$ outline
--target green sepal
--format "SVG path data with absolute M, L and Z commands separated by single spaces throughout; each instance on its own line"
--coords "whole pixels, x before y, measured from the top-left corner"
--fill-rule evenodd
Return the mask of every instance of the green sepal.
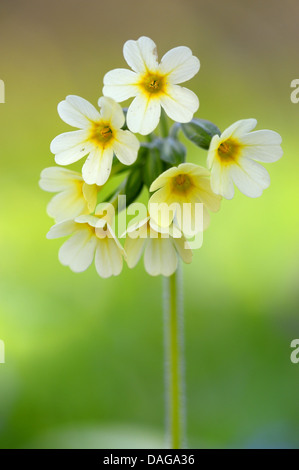
M 186 149 L 184 145 L 178 140 L 171 137 L 167 137 L 161 141 L 160 146 L 160 151 L 161 159 L 172 166 L 177 166 L 180 164 L 185 162 L 186 158 Z
M 144 167 L 140 166 L 132 169 L 127 179 L 125 187 L 123 193 L 126 197 L 126 206 L 128 206 L 137 199 L 141 192 L 144 184 L 143 179 L 143 168 Z
M 185 136 L 192 142 L 199 147 L 208 150 L 210 145 L 211 140 L 214 135 L 221 135 L 221 132 L 217 126 L 211 122 L 203 119 L 194 118 L 193 120 L 188 123 L 181 124 L 181 128 Z

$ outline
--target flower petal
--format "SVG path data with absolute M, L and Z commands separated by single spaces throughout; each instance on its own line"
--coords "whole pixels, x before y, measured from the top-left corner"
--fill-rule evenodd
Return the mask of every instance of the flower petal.
M 150 187 L 150 192 L 156 191 L 158 189 L 162 187 L 167 183 L 169 179 L 179 174 L 180 172 L 178 169 L 178 167 L 173 167 L 165 171 L 156 178 L 153 182 Z
M 106 238 L 99 240 L 98 239 L 95 259 L 95 263 L 96 269 L 99 275 L 104 278 L 107 278 L 113 275 L 115 276 L 120 274 L 123 264 L 123 258 L 121 253 L 114 239 L 106 237 Z
M 245 158 L 239 159 L 238 165 L 230 165 L 230 171 L 231 177 L 238 188 L 242 193 L 249 197 L 255 198 L 261 196 L 264 189 L 266 189 L 270 184 L 270 178 L 269 174 L 266 169 L 259 164 L 251 160 L 244 157 Z
M 107 97 L 102 97 L 98 100 L 98 104 L 101 109 L 101 118 L 105 121 L 111 122 L 111 125 L 116 128 L 119 129 L 124 125 L 125 121 L 125 117 L 123 111 L 121 107 L 114 99 Z
M 151 217 L 158 226 L 165 227 L 169 227 L 172 221 L 177 210 L 180 209 L 180 204 L 172 201 L 171 195 L 167 186 L 164 186 L 153 194 L 150 199 L 148 205 L 148 209 Z
M 113 143 L 113 150 L 120 162 L 126 165 L 131 165 L 136 161 L 140 144 L 136 136 L 127 130 L 119 130 L 115 136 L 115 140 Z
M 218 148 L 220 144 L 220 138 L 218 135 L 214 135 L 211 140 L 208 152 L 207 161 L 207 166 L 210 170 L 215 160 L 215 158 L 218 152 Z
M 200 62 L 198 58 L 192 55 L 192 51 L 187 47 L 181 46 L 172 49 L 165 54 L 162 58 L 161 63 L 159 69 L 163 74 L 168 74 L 167 78 L 171 84 L 176 84 L 181 83 L 191 79 L 195 75 L 198 73 L 200 66 Z
M 175 85 L 169 85 L 167 88 L 167 93 L 160 98 L 161 104 L 165 111 L 168 116 L 175 121 L 183 123 L 191 121 L 193 115 L 199 107 L 199 102 L 198 98 L 195 93 L 186 88 Z
M 74 257 L 69 265 L 71 270 L 77 273 L 85 271 L 92 263 L 94 258 L 96 246 L 96 237 L 92 235 L 88 238 L 87 236 L 84 243 L 81 248 Z
M 150 38 L 146 37 L 140 37 L 137 41 L 131 40 L 127 41 L 124 45 L 123 51 L 124 57 L 129 66 L 136 72 L 144 72 L 148 70 L 153 71 L 157 70 L 158 66 L 157 49 L 156 45 Z
M 274 162 L 280 159 L 283 155 L 283 151 L 280 145 L 282 140 L 280 135 L 276 132 L 269 130 L 260 130 L 249 133 L 242 138 L 242 144 L 246 145 L 243 151 L 243 155 L 248 158 L 263 162 Z
M 44 169 L 41 173 L 39 185 L 44 191 L 53 192 L 57 192 L 62 191 L 67 189 L 74 184 L 74 180 L 77 181 L 84 181 L 80 173 L 63 168 L 59 167 L 50 167 Z
M 98 224 L 99 220 L 99 218 L 93 215 L 87 214 L 83 215 L 81 215 L 75 218 L 75 222 L 76 222 L 79 224 L 87 224 L 90 226 L 95 228 Z
M 268 146 L 265 145 L 261 146 L 251 146 L 244 148 L 242 154 L 244 157 L 259 161 L 261 162 L 270 163 L 278 161 L 283 155 L 283 151 L 280 146 L 268 145 Z
M 98 193 L 100 189 L 97 185 L 88 185 L 88 184 L 84 182 L 82 188 L 83 194 L 85 199 L 90 213 L 94 212 L 97 203 L 97 199 Z
M 59 103 L 58 108 L 58 112 L 62 120 L 73 127 L 77 127 L 81 129 L 89 128 L 91 121 L 97 121 L 100 119 L 100 115 L 96 108 L 92 105 L 86 100 L 78 96 L 72 95 L 68 95 L 65 100 Z
M 80 191 L 74 186 L 70 190 L 61 192 L 52 198 L 47 207 L 47 212 L 49 216 L 54 218 L 57 222 L 65 220 L 74 218 L 81 214 L 88 213 L 88 209 L 86 201 L 83 196 L 82 191 Z
M 127 117 L 127 123 L 128 127 L 131 131 L 135 133 L 139 133 L 143 135 L 147 135 L 154 131 L 157 126 L 159 122 L 161 110 L 160 101 L 157 99 L 149 99 L 142 95 L 138 95 L 133 101 L 130 106 L 128 110 Z
M 99 172 L 98 173 L 96 183 L 99 187 L 105 184 L 109 177 L 110 176 L 113 159 L 113 149 L 109 147 L 110 148 L 104 149 L 104 150 L 100 164 Z
M 110 175 L 113 157 L 113 151 L 111 147 L 105 149 L 97 147 L 90 154 L 87 159 L 82 168 L 82 175 L 85 182 L 90 185 L 95 184 L 101 187 L 106 182 Z
M 210 175 L 210 171 L 203 167 L 192 163 L 183 163 L 178 166 L 179 173 L 180 172 L 182 172 L 187 174 L 191 174 L 192 176 L 199 177 L 209 177 Z
M 72 271 L 77 272 L 83 272 L 89 267 L 93 260 L 97 241 L 95 235 L 90 232 L 90 230 L 84 228 L 79 230 L 69 239 L 63 244 L 59 251 L 59 261 L 64 265 L 69 266 Z
M 108 72 L 104 77 L 104 82 L 103 93 L 104 95 L 112 98 L 118 102 L 124 101 L 132 97 L 137 95 L 139 90 L 136 84 L 138 81 L 138 75 L 134 72 L 130 70 L 124 69 L 115 69 Z
M 129 267 L 130 268 L 134 268 L 140 259 L 141 256 L 144 248 L 145 243 L 147 239 L 145 238 L 139 237 L 135 238 L 131 238 L 129 234 L 127 236 L 124 247 L 125 251 L 127 255 L 126 260 Z
M 58 223 L 51 227 L 51 228 L 47 234 L 47 239 L 53 239 L 68 236 L 75 232 L 77 230 L 77 226 L 76 222 L 72 219 L 73 220 L 68 220 Z
M 210 182 L 212 191 L 216 194 L 220 195 L 227 199 L 232 199 L 234 195 L 234 186 L 230 174 L 228 166 L 223 166 L 215 160 L 211 172 L 211 177 Z
M 87 142 L 83 142 L 69 149 L 56 154 L 55 157 L 55 162 L 60 165 L 68 165 L 74 163 L 84 157 L 93 150 L 94 146 L 92 143 Z
M 213 192 L 211 188 L 210 179 L 201 177 L 203 176 L 195 177 L 193 175 L 193 179 L 197 187 L 193 190 L 197 200 L 194 202 L 202 202 L 209 210 L 213 212 L 217 212 L 220 208 L 221 201 L 221 197 Z
M 100 164 L 102 159 L 102 155 L 104 150 L 103 148 L 95 147 L 86 160 L 82 168 L 82 174 L 83 178 L 86 183 L 91 185 L 93 184 L 97 184 L 98 173 L 100 172 Z
M 174 247 L 170 238 L 162 238 L 149 238 L 145 249 L 144 260 L 144 265 L 147 272 L 151 275 L 156 276 L 161 274 L 165 276 L 169 276 L 173 274 L 176 270 L 178 261 L 176 252 Z
M 76 130 L 78 131 L 73 131 L 65 133 L 59 135 L 54 138 L 50 145 L 50 150 L 54 155 L 65 151 L 84 143 L 88 139 L 89 133 L 85 130 Z
M 220 140 L 223 141 L 232 136 L 237 137 L 242 137 L 256 127 L 257 123 L 256 119 L 250 118 L 252 119 L 246 119 L 237 121 L 227 128 L 222 134 Z

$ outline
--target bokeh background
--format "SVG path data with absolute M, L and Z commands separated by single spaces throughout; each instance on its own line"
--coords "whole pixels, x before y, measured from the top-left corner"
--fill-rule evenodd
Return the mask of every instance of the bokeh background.
M 198 93 L 201 103 L 197 116 L 214 121 L 222 130 L 238 119 L 256 117 L 259 129 L 268 128 L 278 131 L 283 137 L 284 158 L 268 167 L 273 182 L 260 199 L 250 199 L 238 193 L 232 201 L 223 201 L 221 212 L 213 215 L 210 227 L 205 233 L 203 247 L 196 252 L 191 266 L 184 267 L 188 433 L 189 447 L 228 448 L 299 447 L 299 366 L 290 362 L 290 341 L 299 336 L 298 305 L 299 243 L 298 143 L 299 106 L 290 102 L 291 80 L 298 77 L 298 25 L 299 5 L 296 0 L 207 1 L 197 0 L 106 1 L 98 0 L 0 0 L 0 77 L 6 84 L 6 103 L 0 105 L 1 254 L 0 263 L 0 337 L 6 344 L 6 364 L 0 364 L 0 448 L 34 447 L 92 447 L 115 448 L 158 447 L 164 445 L 163 323 L 161 305 L 161 279 L 148 277 L 141 262 L 135 270 L 125 268 L 121 276 L 105 281 L 98 277 L 93 266 L 85 273 L 75 274 L 58 263 L 57 253 L 62 240 L 47 241 L 45 236 L 52 223 L 45 210 L 51 194 L 43 193 L 38 186 L 40 170 L 54 163 L 48 144 L 59 133 L 71 130 L 57 116 L 56 105 L 68 94 L 79 94 L 95 104 L 101 93 L 102 77 L 109 69 L 126 66 L 121 52 L 124 41 L 147 35 L 156 41 L 160 55 L 176 45 L 188 45 L 201 60 L 201 70 L 188 86 Z M 204 165 L 206 153 L 188 144 L 189 160 Z

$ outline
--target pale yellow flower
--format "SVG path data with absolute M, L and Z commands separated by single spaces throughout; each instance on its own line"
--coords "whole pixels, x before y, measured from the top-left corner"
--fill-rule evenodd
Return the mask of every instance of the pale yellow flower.
M 182 231 L 186 234 L 183 224 L 183 217 L 184 211 L 188 211 L 192 220 L 195 217 L 196 203 L 203 204 L 203 230 L 208 226 L 210 218 L 208 211 L 217 212 L 220 207 L 221 197 L 215 195 L 211 189 L 210 182 L 210 172 L 206 169 L 200 166 L 190 163 L 183 163 L 177 167 L 173 167 L 167 170 L 158 177 L 151 185 L 150 191 L 156 191 L 151 197 L 149 201 L 149 212 L 151 216 L 157 224 L 163 227 L 168 227 L 172 222 L 175 219 Z M 172 206 L 180 209 L 180 217 L 177 217 L 177 210 L 170 210 Z
M 58 222 L 67 219 L 71 219 L 82 214 L 89 214 L 93 212 L 97 203 L 97 197 L 100 187 L 93 185 L 89 185 L 85 183 L 80 173 L 63 168 L 55 167 L 43 169 L 39 183 L 40 187 L 45 191 L 57 193 L 51 200 L 47 207 L 47 213 Z
M 130 40 L 125 43 L 123 53 L 126 61 L 133 70 L 121 69 L 116 69 L 107 73 L 104 78 L 103 95 L 111 97 L 120 102 L 132 97 L 136 97 L 128 108 L 127 119 L 127 125 L 131 131 L 146 135 L 152 132 L 158 125 L 162 106 L 168 116 L 175 121 L 183 123 L 190 121 L 200 105 L 196 95 L 188 89 L 177 85 L 193 78 L 200 68 L 200 63 L 189 48 L 183 46 L 172 49 L 163 56 L 159 64 L 156 45 L 149 37 L 141 37 L 136 41 Z
M 227 199 L 232 199 L 234 195 L 234 183 L 241 192 L 247 196 L 254 198 L 261 196 L 262 192 L 270 185 L 270 177 L 266 169 L 255 161 L 268 163 L 276 161 L 282 157 L 283 153 L 281 146 L 281 136 L 276 132 L 269 130 L 260 130 L 252 132 L 258 122 L 254 119 L 239 120 L 233 124 L 220 135 L 222 136 L 214 135 L 211 141 L 207 161 L 208 166 L 211 170 L 211 187 L 215 193 L 221 195 Z
M 58 136 L 51 142 L 51 150 L 55 157 L 55 161 L 60 165 L 69 165 L 88 155 L 82 169 L 82 175 L 85 182 L 91 185 L 94 184 L 101 186 L 107 181 L 111 171 L 113 156 L 115 154 L 119 161 L 126 165 L 130 165 L 134 163 L 137 157 L 139 146 L 139 141 L 130 131 L 121 129 L 126 121 L 121 106 L 112 99 L 107 97 L 101 97 L 98 102 L 100 109 L 100 113 L 96 108 L 83 98 L 76 96 L 67 96 L 65 100 L 58 104 L 58 112 L 62 120 L 74 127 L 78 127 L 80 130 L 65 133 Z
M 86 270 L 95 259 L 95 266 L 98 273 L 101 277 L 106 278 L 119 275 L 123 266 L 123 261 L 124 251 L 116 236 L 109 222 L 109 218 L 103 217 L 96 215 L 82 215 L 72 220 L 67 220 L 54 225 L 47 234 L 48 239 L 71 236 L 61 247 L 59 251 L 59 259 L 62 264 L 69 267 L 73 272 L 81 272 Z

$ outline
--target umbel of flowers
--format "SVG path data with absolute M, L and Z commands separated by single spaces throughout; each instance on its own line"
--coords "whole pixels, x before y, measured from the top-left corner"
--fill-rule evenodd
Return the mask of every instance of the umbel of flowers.
M 179 277 L 176 273 L 180 259 L 185 263 L 192 263 L 192 250 L 201 246 L 202 233 L 210 224 L 210 214 L 219 211 L 222 198 L 233 199 L 235 186 L 246 196 L 254 198 L 261 196 L 270 183 L 269 172 L 258 162 L 271 163 L 282 157 L 281 136 L 272 130 L 254 130 L 257 124 L 255 119 L 238 120 L 221 133 L 216 125 L 206 120 L 193 117 L 199 107 L 199 100 L 195 93 L 181 85 L 195 76 L 201 67 L 199 61 L 188 47 L 180 46 L 168 51 L 159 62 L 155 43 L 147 37 L 141 37 L 136 41 L 130 40 L 125 43 L 123 53 L 129 68 L 117 68 L 104 75 L 102 95 L 97 108 L 81 97 L 70 95 L 58 105 L 58 113 L 64 122 L 76 129 L 57 136 L 50 145 L 57 165 L 42 170 L 40 182 L 41 188 L 55 194 L 48 205 L 48 213 L 55 221 L 47 236 L 51 238 L 67 237 L 59 251 L 59 261 L 75 272 L 83 272 L 94 262 L 97 273 L 104 278 L 120 275 L 125 261 L 130 268 L 134 268 L 143 256 L 145 270 L 152 276 L 165 275 L 165 368 L 167 384 L 168 416 L 172 449 L 181 448 L 184 444 L 183 421 L 183 379 L 181 342 L 182 334 L 178 302 Z M 180 139 L 182 135 L 194 144 L 207 152 L 206 167 L 186 161 L 187 150 Z M 124 215 L 137 213 L 128 224 L 121 224 Z M 70 170 L 69 165 L 77 163 L 81 171 Z M 131 100 L 128 108 L 121 108 L 120 102 Z M 137 201 L 146 200 L 145 205 Z
M 179 257 L 186 263 L 192 262 L 192 252 L 188 237 L 208 228 L 211 213 L 219 210 L 222 198 L 233 199 L 235 186 L 245 195 L 254 198 L 260 196 L 270 183 L 269 173 L 259 162 L 270 163 L 278 160 L 282 155 L 280 134 L 270 130 L 253 130 L 258 122 L 254 119 L 238 120 L 221 133 L 217 126 L 205 120 L 193 117 L 199 107 L 199 100 L 195 93 L 180 85 L 194 77 L 200 69 L 200 63 L 188 47 L 180 46 L 168 51 L 159 62 L 155 43 L 147 37 L 141 37 L 136 41 L 128 40 L 123 47 L 124 58 L 130 68 L 117 68 L 104 75 L 102 94 L 97 108 L 81 97 L 69 95 L 58 106 L 58 113 L 64 122 L 76 129 L 57 136 L 51 143 L 51 150 L 58 165 L 42 170 L 40 184 L 43 190 L 56 193 L 48 205 L 48 213 L 57 223 L 49 230 L 48 238 L 67 237 L 59 252 L 59 261 L 76 272 L 84 271 L 94 262 L 98 274 L 104 278 L 121 273 L 124 260 L 132 269 L 143 255 L 145 269 L 151 275 L 171 276 L 177 268 Z M 115 215 L 137 201 L 146 187 L 149 201 L 144 217 L 128 226 L 122 237 L 127 238 L 122 245 L 115 233 Z M 180 140 L 182 134 L 197 146 L 207 151 L 206 167 L 186 162 L 186 149 Z M 102 197 L 104 186 L 119 173 L 124 175 L 123 181 L 107 199 Z M 185 206 L 195 228 L 191 234 L 183 216 Z M 65 167 L 75 163 L 83 159 L 82 171 L 78 172 Z M 198 224 L 194 221 L 198 204 L 202 209 L 202 222 Z M 131 99 L 128 109 L 123 109 L 119 103 Z M 125 196 L 125 204 L 117 205 L 119 195 Z

